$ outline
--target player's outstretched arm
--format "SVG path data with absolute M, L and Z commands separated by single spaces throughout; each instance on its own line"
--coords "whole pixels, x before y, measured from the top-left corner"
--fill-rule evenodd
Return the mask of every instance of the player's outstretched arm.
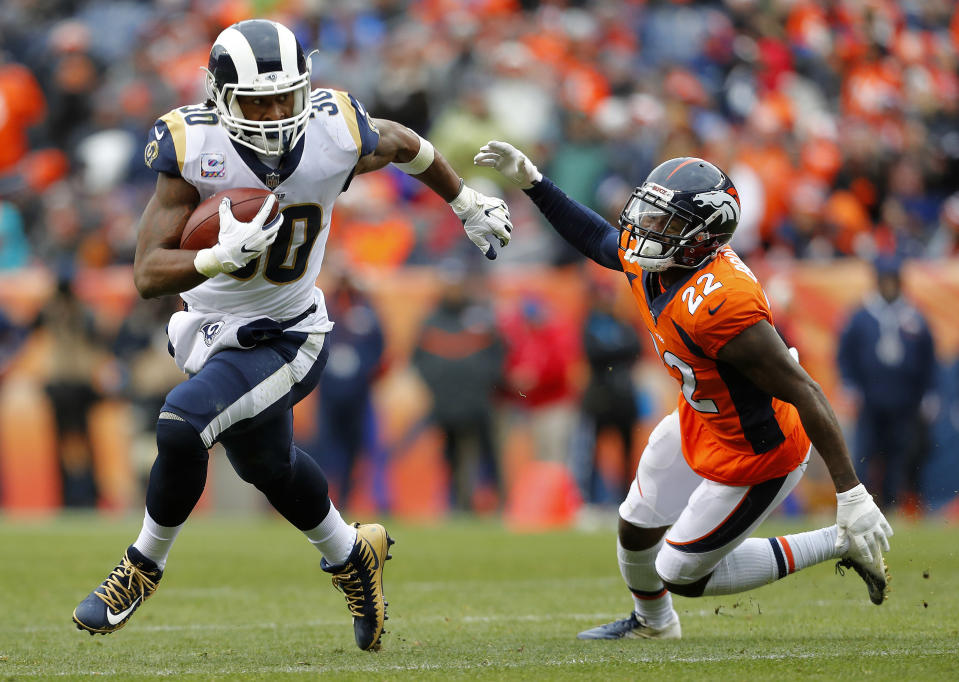
M 838 533 L 837 546 L 844 552 L 852 552 L 870 563 L 889 547 L 888 538 L 894 534 L 887 521 L 855 474 L 836 416 L 820 387 L 791 355 L 772 325 L 763 320 L 746 329 L 727 343 L 718 353 L 718 359 L 733 366 L 760 389 L 795 406 L 807 434 L 826 464 L 837 491 L 837 519 Z
M 592 210 L 569 197 L 539 171 L 529 158 L 521 151 L 506 142 L 490 141 L 479 150 L 473 159 L 476 165 L 494 168 L 523 190 L 540 210 L 557 232 L 568 242 L 586 256 L 603 266 L 615 270 L 623 270 L 618 255 L 618 231 Z
M 460 219 L 470 240 L 491 260 L 496 258 L 495 241 L 503 248 L 509 243 L 512 227 L 508 208 L 503 200 L 481 194 L 466 185 L 438 150 L 430 143 L 405 126 L 389 120 L 375 119 L 375 124 L 379 132 L 379 140 L 374 151 L 360 158 L 355 169 L 356 175 L 379 169 L 390 163 L 422 182 L 447 202 Z

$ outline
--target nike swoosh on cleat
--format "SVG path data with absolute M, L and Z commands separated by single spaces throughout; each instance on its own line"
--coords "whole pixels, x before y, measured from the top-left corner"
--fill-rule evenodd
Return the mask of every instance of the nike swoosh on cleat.
M 241 245 L 241 247 L 240 251 L 243 253 L 256 253 L 256 251 L 251 249 L 246 249 L 245 245 Z
M 718 304 L 714 307 L 708 307 L 707 310 L 710 315 L 715 315 L 716 313 L 722 306 L 726 301 L 728 299 L 724 299 L 723 301 Z
M 112 625 L 118 624 L 131 614 L 131 613 L 137 606 L 140 601 L 141 597 L 138 597 L 130 607 L 117 614 L 112 613 L 108 607 L 106 610 L 107 621 Z
M 380 562 L 376 552 L 375 551 L 370 542 L 364 539 L 363 541 L 368 547 L 370 552 L 374 559 L 374 563 L 370 570 L 374 571 L 378 570 Z

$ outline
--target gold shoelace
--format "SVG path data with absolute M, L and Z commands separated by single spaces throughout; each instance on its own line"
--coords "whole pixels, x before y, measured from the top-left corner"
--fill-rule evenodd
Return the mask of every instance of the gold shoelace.
M 156 590 L 157 585 L 155 581 L 151 579 L 124 556 L 120 563 L 112 572 L 103 585 L 103 592 L 98 591 L 94 593 L 116 613 L 129 607 L 138 596 L 142 595 L 144 600 Z M 128 579 L 125 585 L 124 578 Z
M 333 585 L 345 595 L 349 610 L 355 617 L 364 617 L 363 607 L 364 603 L 364 594 L 363 583 L 356 568 L 348 571 L 344 571 L 333 575 L 332 580 Z M 360 560 L 368 571 L 372 559 L 369 555 L 369 551 L 364 551 L 361 555 Z

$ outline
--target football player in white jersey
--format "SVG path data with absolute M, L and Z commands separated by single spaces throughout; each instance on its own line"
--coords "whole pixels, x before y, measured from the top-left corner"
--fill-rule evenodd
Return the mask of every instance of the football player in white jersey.
M 148 135 L 144 162 L 158 173 L 156 189 L 141 218 L 134 267 L 135 285 L 143 298 L 180 294 L 186 309 L 174 314 L 168 327 L 171 353 L 189 378 L 169 392 L 156 426 L 158 454 L 150 475 L 142 531 L 107 578 L 77 606 L 72 617 L 80 630 L 105 634 L 119 629 L 157 588 L 173 542 L 200 497 L 205 485 L 209 447 L 219 441 L 240 477 L 262 491 L 273 506 L 322 552 L 321 566 L 345 594 L 360 649 L 379 649 L 386 612 L 382 575 L 391 540 L 381 524 L 346 524 L 329 499 L 327 480 L 314 460 L 296 447 L 292 438 L 292 406 L 316 387 L 328 354 L 324 337 L 333 327 L 316 283 L 324 253 L 334 201 L 355 176 L 392 164 L 419 180 L 449 203 L 472 241 L 491 259 L 497 256 L 492 242 L 507 245 L 512 227 L 506 203 L 468 188 L 432 144 L 397 122 L 370 118 L 360 103 L 346 92 L 311 88 L 310 61 L 289 29 L 273 21 L 251 20 L 232 25 L 219 35 L 211 50 L 207 76 L 208 102 L 179 108 L 160 118 Z M 198 203 L 224 189 L 253 187 L 272 190 L 252 222 L 236 221 L 228 200 L 221 202 L 219 242 L 196 252 L 179 248 L 181 232 Z M 269 223 L 266 218 L 277 201 L 280 213 Z

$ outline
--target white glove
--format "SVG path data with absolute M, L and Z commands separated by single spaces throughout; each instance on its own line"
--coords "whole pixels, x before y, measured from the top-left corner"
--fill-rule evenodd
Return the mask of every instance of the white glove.
M 889 550 L 888 538 L 894 534 L 891 527 L 862 483 L 848 491 L 837 493 L 837 532 L 836 549 L 846 556 L 850 555 L 868 565 L 874 565 L 880 562 L 881 552 Z
M 450 206 L 463 223 L 467 236 L 484 254 L 488 259 L 493 260 L 498 256 L 491 242 L 493 238 L 498 239 L 500 246 L 505 247 L 510 241 L 512 226 L 508 207 L 502 199 L 486 196 L 464 185 L 458 195 L 450 202 Z
M 197 271 L 209 278 L 223 272 L 227 273 L 235 271 L 262 254 L 275 240 L 279 229 L 283 222 L 283 216 L 281 212 L 271 222 L 265 222 L 277 200 L 275 195 L 269 194 L 255 217 L 249 222 L 238 221 L 232 213 L 230 198 L 223 198 L 219 206 L 220 226 L 218 243 L 212 247 L 198 251 L 194 261 Z
M 496 141 L 490 141 L 480 149 L 479 153 L 474 158 L 474 165 L 494 168 L 522 189 L 530 189 L 534 183 L 542 179 L 542 174 L 526 155 L 508 143 Z

